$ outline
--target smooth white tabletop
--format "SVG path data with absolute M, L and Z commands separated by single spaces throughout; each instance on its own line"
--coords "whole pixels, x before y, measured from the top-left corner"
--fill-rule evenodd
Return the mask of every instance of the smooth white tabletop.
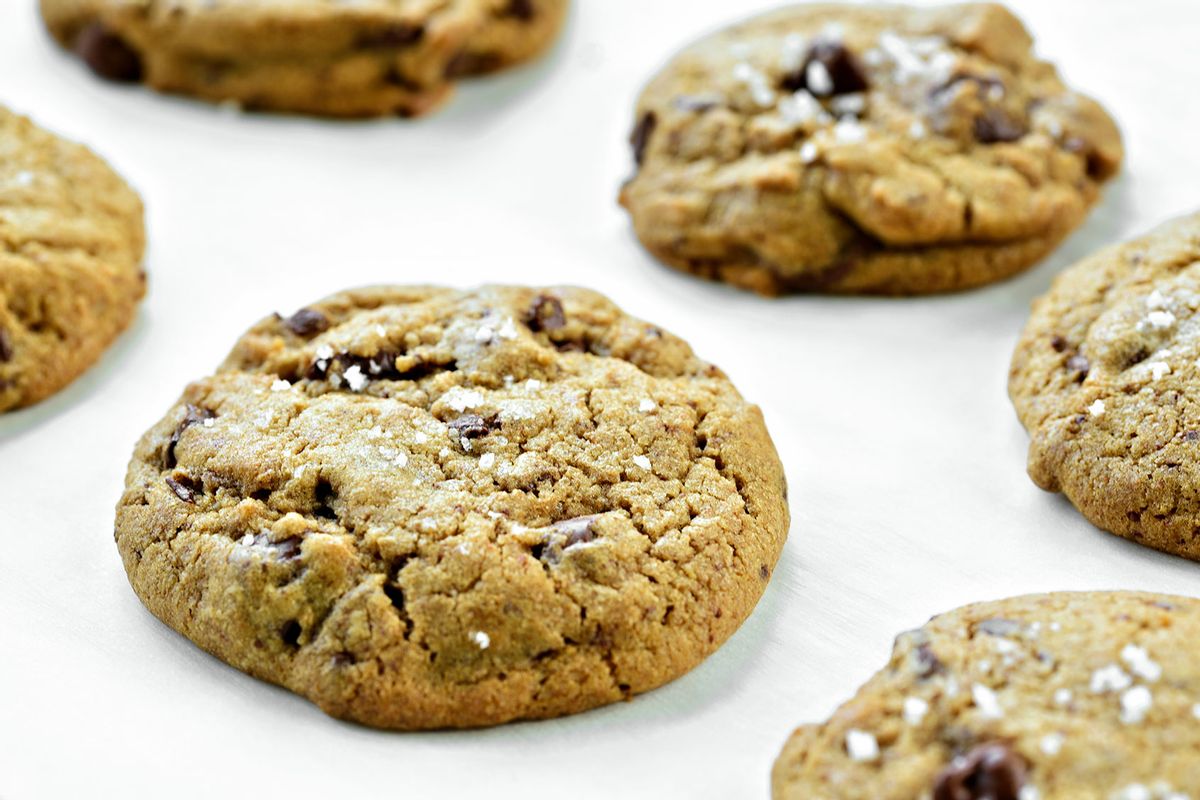
M 0 101 L 105 155 L 142 192 L 148 208 L 150 292 L 137 323 L 99 365 L 72 387 L 38 407 L 0 417 L 0 798 L 269 796 L 673 798 L 765 798 L 771 762 L 794 725 L 823 718 L 886 661 L 894 634 L 969 601 L 1047 590 L 1132 588 L 1200 595 L 1200 565 L 1143 549 L 1093 529 L 1063 499 L 1040 492 L 1025 475 L 1026 435 L 1016 421 L 1004 390 L 1010 353 L 1030 303 L 1062 268 L 1091 251 L 1200 205 L 1195 79 L 1200 73 L 1200 7 L 1192 0 L 1016 1 L 1044 53 L 1058 62 L 1069 81 L 1108 104 L 1127 134 L 1128 167 L 1086 225 L 1043 265 L 1010 283 L 956 296 L 901 301 L 812 297 L 766 300 L 658 267 L 638 246 L 614 197 L 631 166 L 626 141 L 638 87 L 679 45 L 774 0 L 578 0 L 560 49 L 538 66 L 464 87 L 449 107 L 429 120 L 344 123 L 237 114 L 204 104 L 100 83 L 51 45 L 29 0 L 0 0 Z M 467 733 L 386 734 L 330 720 L 306 701 L 229 669 L 156 621 L 131 593 L 111 537 L 113 514 L 133 442 L 170 407 L 187 381 L 211 372 L 241 331 L 269 311 L 289 311 L 343 287 L 380 282 L 441 282 L 464 286 L 488 282 L 585 284 L 684 337 L 762 407 L 790 478 L 794 525 L 785 555 L 757 612 L 725 647 L 691 674 L 646 697 L 572 718 Z

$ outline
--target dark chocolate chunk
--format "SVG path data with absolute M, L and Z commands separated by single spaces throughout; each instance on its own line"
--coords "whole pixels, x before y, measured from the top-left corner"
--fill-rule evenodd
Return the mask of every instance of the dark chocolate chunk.
M 183 433 L 193 425 L 201 424 L 206 420 L 217 418 L 215 412 L 208 409 L 187 404 L 184 416 L 169 439 L 167 446 L 164 452 L 163 465 L 165 469 L 173 469 L 177 463 L 175 452 Z
M 362 49 L 375 48 L 400 48 L 410 46 L 419 42 L 425 36 L 425 29 L 423 25 L 412 23 L 401 22 L 389 25 L 380 29 L 362 34 L 356 40 L 357 47 Z
M 811 48 L 803 64 L 799 69 L 784 76 L 781 84 L 783 89 L 794 92 L 804 89 L 815 95 L 822 96 L 838 95 L 862 92 L 867 90 L 868 84 L 865 74 L 854 55 L 840 41 L 830 40 L 818 40 Z M 820 63 L 825 69 L 831 80 L 831 90 L 825 91 L 825 87 L 812 87 L 808 85 L 809 68 L 812 63 Z
M 536 9 L 532 0 L 510 0 L 502 10 L 500 15 L 503 17 L 510 17 L 518 19 L 523 22 L 530 22 L 536 17 Z
M 76 52 L 95 74 L 108 80 L 119 82 L 136 82 L 141 80 L 143 73 L 140 55 L 127 43 L 121 37 L 107 29 L 102 23 L 93 22 L 82 29 L 75 39 L 74 48 Z
M 468 414 L 460 417 L 450 422 L 449 426 L 455 433 L 458 438 L 470 440 L 485 437 L 498 428 L 498 421 L 496 417 L 485 418 L 478 415 Z
M 1018 800 L 1020 791 L 1025 784 L 1027 771 L 1026 763 L 1008 744 L 1001 742 L 991 742 L 976 747 L 964 755 L 956 757 L 938 776 L 934 787 L 933 800 Z
M 643 114 L 638 121 L 630 137 L 630 143 L 632 147 L 635 162 L 639 167 L 643 165 L 645 153 L 651 137 L 657 126 L 657 115 L 651 111 Z
M 197 495 L 201 493 L 201 487 L 198 483 L 188 476 L 184 475 L 177 476 L 169 476 L 164 480 L 168 486 L 177 497 L 182 501 L 187 503 L 194 504 Z
M 565 311 L 561 302 L 558 298 L 548 295 L 538 295 L 534 300 L 525 316 L 525 322 L 532 331 L 549 331 L 561 329 L 566 325 Z
M 942 671 L 944 666 L 928 643 L 922 643 L 912 653 L 912 663 L 915 674 L 922 679 L 927 679 Z
M 1018 141 L 1026 135 L 1028 130 L 1024 124 L 1000 108 L 990 108 L 974 120 L 974 136 L 977 141 L 984 144 L 1002 143 Z
M 318 311 L 308 308 L 302 308 L 284 321 L 284 325 L 294 334 L 301 337 L 310 337 L 328 329 L 329 321 L 325 315 Z
M 0 363 L 7 362 L 12 359 L 14 352 L 12 341 L 8 333 L 4 328 L 0 328 Z

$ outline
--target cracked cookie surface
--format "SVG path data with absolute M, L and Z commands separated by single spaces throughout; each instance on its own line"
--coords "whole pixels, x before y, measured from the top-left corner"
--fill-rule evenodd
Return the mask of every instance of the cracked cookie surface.
M 419 116 L 437 108 L 451 95 L 455 78 L 503 69 L 536 57 L 553 42 L 567 13 L 567 0 L 369 0 L 353 3 L 322 0 L 41 0 L 41 12 L 52 35 L 100 76 L 113 81 L 142 82 L 158 90 L 185 94 L 216 102 L 234 102 L 248 109 L 347 117 L 392 115 Z
M 1080 223 L 1123 158 L 1118 129 L 1099 104 L 1066 88 L 1051 65 L 1034 57 L 1031 39 L 1019 20 L 999 4 L 972 4 L 929 9 L 814 4 L 776 11 L 708 37 L 682 52 L 649 84 L 639 100 L 632 140 L 637 172 L 620 193 L 639 239 L 655 257 L 676 268 L 767 294 L 802 292 L 917 294 L 970 288 L 1006 277 L 1035 264 Z
M 788 529 L 784 474 L 758 409 L 743 400 L 721 371 L 695 357 L 684 341 L 628 316 L 597 293 L 576 289 L 380 287 L 338 294 L 286 318 L 268 317 L 245 334 L 217 374 L 190 385 L 181 400 L 137 445 L 117 514 L 115 537 L 132 585 L 151 612 L 208 651 L 246 672 L 305 695 L 330 714 L 389 729 L 468 727 L 568 714 L 631 697 L 682 675 L 719 647 L 751 612 L 774 568 Z
M 926 627 L 898 636 L 890 662 L 824 723 L 798 728 L 773 766 L 773 796 L 778 800 L 1183 800 L 1200 796 L 1200 675 L 1193 658 L 1194 643 L 1200 634 L 1200 600 L 1128 591 L 1035 595 L 972 605 L 935 618 Z
M 1115 534 L 1161 550 L 1200 560 L 1200 410 L 1193 400 L 1200 379 L 1200 213 L 1169 222 L 1145 236 L 1101 251 L 1065 271 L 1038 301 L 1014 352 L 1008 389 L 1022 423 L 1031 435 L 1028 469 L 1033 480 L 1045 490 L 1061 492 L 1094 524 Z
M 0 107 L 0 412 L 36 403 L 64 387 L 93 364 L 132 319 L 145 289 L 145 277 L 140 266 L 144 248 L 143 214 L 140 198 L 104 161 L 83 146 L 62 139 L 36 126 L 29 120 Z

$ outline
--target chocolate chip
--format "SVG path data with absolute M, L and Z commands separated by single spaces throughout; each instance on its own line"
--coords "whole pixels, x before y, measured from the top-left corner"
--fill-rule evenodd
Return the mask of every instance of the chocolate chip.
M 475 439 L 485 437 L 498 428 L 498 421 L 496 417 L 484 418 L 478 415 L 468 414 L 451 421 L 449 425 L 459 439 Z
M 759 575 L 762 580 L 767 580 L 770 576 L 770 570 L 768 566 L 764 564 L 760 566 Z
M 589 542 L 595 540 L 595 533 L 593 526 L 595 518 L 591 516 L 586 516 L 557 522 L 553 525 L 554 531 L 566 535 L 563 544 L 563 549 L 576 545 Z
M 299 647 L 299 641 L 303 631 L 302 627 L 298 621 L 292 620 L 285 624 L 280 631 L 280 635 L 285 645 L 291 648 L 295 648 Z
M 1068 371 L 1076 373 L 1075 378 L 1076 382 L 1081 382 L 1086 379 L 1090 371 L 1090 363 L 1087 358 L 1080 354 L 1076 354 L 1067 359 L 1065 366 Z
M 1007 744 L 1000 741 L 979 745 L 966 754 L 955 758 L 937 777 L 932 800 L 1017 800 L 1026 780 L 1027 769 L 1026 762 Z
M 308 308 L 302 308 L 284 321 L 284 325 L 293 333 L 298 336 L 307 338 L 327 330 L 329 326 L 329 321 L 325 315 L 318 311 Z
M 302 554 L 302 547 L 303 539 L 299 537 L 290 537 L 279 542 L 269 544 L 276 552 L 277 557 L 281 560 L 286 561 L 290 561 L 300 558 Z
M 413 45 L 420 41 L 425 35 L 425 27 L 419 24 L 400 22 L 362 34 L 355 41 L 357 47 L 361 49 L 374 48 L 400 48 Z
M 444 70 L 445 77 L 452 78 L 483 74 L 495 71 L 505 65 L 505 60 L 497 53 L 475 52 L 467 50 L 459 53 L 452 58 Z
M 675 108 L 681 111 L 696 113 L 702 113 L 717 107 L 721 103 L 717 100 L 708 96 L 681 95 L 674 98 L 672 102 Z
M 524 22 L 530 22 L 536 17 L 536 9 L 532 0 L 509 0 L 508 4 L 500 11 L 500 16 L 516 18 Z
M 927 679 L 942 671 L 944 665 L 928 643 L 921 643 L 912 654 L 912 668 L 917 677 L 921 679 Z
M 12 359 L 14 352 L 12 341 L 6 329 L 0 328 L 0 363 L 7 362 Z
M 811 48 L 802 66 L 797 70 L 784 76 L 782 82 L 782 88 L 792 93 L 804 89 L 823 96 L 855 93 L 867 91 L 868 85 L 865 75 L 856 58 L 840 41 L 826 40 L 818 40 Z M 827 92 L 817 92 L 808 86 L 809 66 L 814 63 L 819 63 L 825 68 L 832 82 L 832 90 Z
M 1000 108 L 991 108 L 975 118 L 974 123 L 974 136 L 977 141 L 984 144 L 1011 142 L 1019 140 L 1025 136 L 1028 131 L 1025 125 Z
M 190 504 L 194 504 L 197 495 L 201 493 L 201 486 L 188 476 L 184 475 L 179 477 L 169 476 L 165 479 L 165 482 L 175 495 L 182 501 Z
M 1200 440 L 1200 431 L 1193 430 L 1189 430 L 1184 432 L 1183 437 L 1185 441 L 1193 442 L 1199 440 Z
M 558 298 L 548 295 L 538 295 L 534 300 L 525 316 L 525 322 L 531 331 L 549 331 L 561 329 L 566 325 L 565 311 L 561 302 Z
M 118 35 L 108 30 L 102 23 L 93 22 L 81 30 L 75 40 L 74 47 L 76 52 L 95 74 L 108 80 L 119 82 L 136 82 L 141 80 L 143 73 L 140 55 Z
M 976 627 L 978 631 L 991 636 L 1006 637 L 1019 633 L 1023 630 L 1023 625 L 1018 621 L 1000 618 L 992 618 L 981 621 Z
M 1069 346 L 1069 342 L 1063 337 L 1059 335 L 1054 335 L 1051 339 L 1051 348 L 1060 353 L 1065 351 Z
M 657 126 L 657 116 L 653 111 L 642 114 L 630 137 L 630 143 L 632 147 L 635 163 L 640 167 L 644 162 L 645 153 L 651 137 Z
M 163 465 L 164 469 L 173 469 L 177 463 L 175 452 L 183 433 L 193 425 L 200 424 L 207 420 L 216 418 L 216 413 L 208 409 L 188 404 L 184 416 L 169 439 L 167 446 L 164 452 Z

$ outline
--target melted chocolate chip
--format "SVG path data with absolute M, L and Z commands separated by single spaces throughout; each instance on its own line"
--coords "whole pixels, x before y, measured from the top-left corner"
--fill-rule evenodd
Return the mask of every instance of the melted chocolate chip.
M 216 413 L 208 409 L 188 404 L 184 416 L 169 439 L 163 458 L 163 467 L 168 470 L 175 467 L 177 463 L 175 452 L 183 433 L 193 425 L 200 424 L 207 420 L 216 418 Z
M 500 11 L 500 16 L 515 18 L 523 22 L 530 22 L 536 17 L 536 9 L 532 0 L 509 0 L 508 4 Z
M 95 74 L 108 80 L 119 82 L 136 82 L 141 80 L 143 73 L 140 55 L 118 35 L 108 30 L 102 23 L 94 22 L 83 28 L 75 39 L 74 48 L 76 52 Z
M 632 147 L 635 162 L 639 167 L 643 165 L 645 153 L 651 137 L 657 126 L 657 115 L 653 112 L 646 112 L 641 116 L 630 137 L 630 143 Z
M 180 477 L 169 476 L 165 479 L 165 483 L 180 500 L 190 504 L 194 504 L 197 495 L 201 493 L 201 486 L 193 479 L 185 475 L 178 476 Z
M 976 141 L 985 144 L 1001 143 L 1018 141 L 1026 135 L 1028 131 L 1025 125 L 1000 108 L 992 108 L 975 118 L 973 131 Z
M 821 40 L 814 43 L 801 67 L 797 70 L 784 76 L 781 84 L 783 89 L 794 92 L 804 89 L 820 96 L 840 95 L 867 91 L 868 85 L 864 72 L 855 57 L 840 41 Z M 819 63 L 824 67 L 832 82 L 831 91 L 816 91 L 808 85 L 809 67 L 814 63 Z
M 329 326 L 329 321 L 325 315 L 318 311 L 308 308 L 302 308 L 284 321 L 284 325 L 293 333 L 298 336 L 307 338 L 327 330 Z
M 0 328 L 0 363 L 7 362 L 12 359 L 14 352 L 12 341 L 6 329 Z
M 400 48 L 410 46 L 419 42 L 425 36 L 425 27 L 419 24 L 400 22 L 360 35 L 356 40 L 357 47 L 362 49 L 375 48 Z
M 533 332 L 558 330 L 566 325 L 565 311 L 561 302 L 558 298 L 548 295 L 538 295 L 534 300 L 525 316 L 525 322 Z
M 977 746 L 966 754 L 955 758 L 936 779 L 932 800 L 1018 800 L 1020 791 L 1025 784 L 1027 769 L 1025 762 L 1007 743 L 993 742 Z
M 468 414 L 460 417 L 449 423 L 449 427 L 453 430 L 458 438 L 467 440 L 483 438 L 499 428 L 497 417 L 484 418 L 478 415 Z

